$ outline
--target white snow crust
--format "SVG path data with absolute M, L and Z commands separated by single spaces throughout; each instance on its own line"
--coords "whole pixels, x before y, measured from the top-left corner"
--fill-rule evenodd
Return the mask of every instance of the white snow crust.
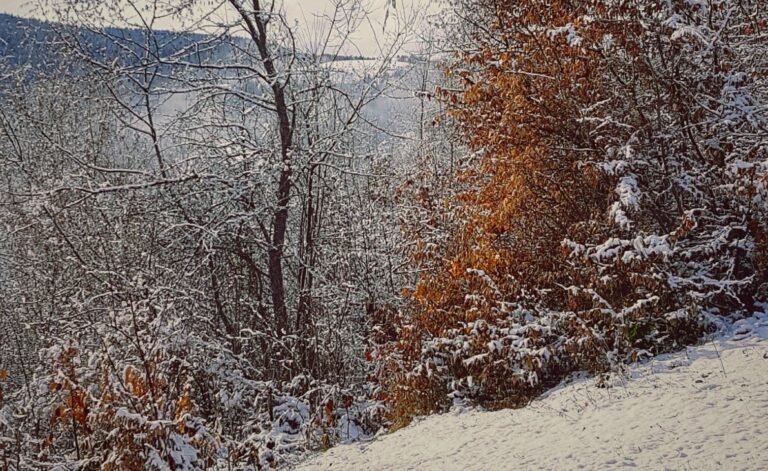
M 565 470 L 574 469 L 599 470 L 622 469 L 661 470 L 768 470 L 768 314 L 762 314 L 735 323 L 715 339 L 675 354 L 661 356 L 629 368 L 626 373 L 608 380 L 609 387 L 601 387 L 597 379 L 577 379 L 552 390 L 523 409 L 490 412 L 474 411 L 454 412 L 421 420 L 408 427 L 369 442 L 334 447 L 299 466 L 300 470 Z

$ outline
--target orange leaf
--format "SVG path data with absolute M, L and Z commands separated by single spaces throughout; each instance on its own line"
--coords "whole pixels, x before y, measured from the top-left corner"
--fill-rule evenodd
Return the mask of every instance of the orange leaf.
M 55 425 L 59 420 L 63 420 L 65 418 L 66 414 L 65 408 L 62 406 L 58 406 L 54 411 L 50 420 L 51 425 Z

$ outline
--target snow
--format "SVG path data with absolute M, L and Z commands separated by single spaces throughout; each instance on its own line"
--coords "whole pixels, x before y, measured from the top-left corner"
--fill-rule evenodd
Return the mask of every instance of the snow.
M 608 380 L 609 387 L 599 387 L 597 379 L 578 379 L 554 389 L 525 408 L 517 410 L 455 412 L 424 419 L 408 427 L 368 443 L 337 446 L 298 467 L 302 470 L 342 469 L 392 470 L 583 469 L 697 469 L 768 470 L 768 362 L 768 313 L 734 323 L 715 339 L 675 354 L 661 356 L 629 368 L 626 373 Z
M 578 47 L 582 43 L 582 39 L 577 33 L 573 24 L 568 22 L 565 26 L 553 29 L 548 30 L 548 34 L 551 40 L 552 39 L 561 34 L 567 34 L 566 39 L 569 46 L 574 47 Z

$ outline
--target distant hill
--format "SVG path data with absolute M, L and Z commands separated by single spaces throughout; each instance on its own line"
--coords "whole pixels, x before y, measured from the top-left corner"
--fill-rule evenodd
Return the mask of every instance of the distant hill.
M 53 43 L 54 36 L 49 24 L 39 20 L 23 18 L 7 14 L 0 14 L 0 60 L 12 66 L 30 66 L 34 69 L 47 69 L 51 64 L 49 63 L 55 50 L 49 46 Z M 43 46 L 49 44 L 48 48 Z
M 145 52 L 142 46 L 146 41 L 145 31 L 136 29 L 106 28 L 98 33 L 63 25 L 5 14 L 0 14 L 0 60 L 13 67 L 27 67 L 32 74 L 50 70 L 54 66 L 61 65 L 61 52 L 64 46 L 62 37 L 77 38 L 79 44 L 83 45 L 87 54 L 99 61 L 115 61 L 127 66 L 139 64 Z M 220 40 L 211 42 L 204 50 L 194 47 L 206 39 L 204 35 L 157 30 L 153 32 L 150 48 L 150 61 L 153 57 L 166 57 L 176 54 L 184 54 L 183 59 L 204 62 L 230 53 L 231 45 L 228 41 Z M 236 42 L 245 41 L 236 38 Z
M 146 41 L 146 31 L 137 29 L 107 28 L 99 32 L 94 32 L 53 23 L 6 14 L 0 14 L 0 61 L 12 67 L 27 67 L 29 76 L 48 71 L 53 67 L 62 65 L 60 52 L 63 48 L 61 33 L 78 38 L 79 43 L 85 45 L 88 55 L 100 61 L 116 61 L 126 66 L 138 65 L 146 51 L 142 46 Z M 247 38 L 233 37 L 217 39 L 200 34 L 175 32 L 164 30 L 153 31 L 150 47 L 150 61 L 154 57 L 166 57 L 177 55 L 186 61 L 198 63 L 209 63 L 235 53 L 233 45 L 238 49 L 247 50 L 253 47 Z M 322 56 L 320 62 L 366 59 L 359 56 Z

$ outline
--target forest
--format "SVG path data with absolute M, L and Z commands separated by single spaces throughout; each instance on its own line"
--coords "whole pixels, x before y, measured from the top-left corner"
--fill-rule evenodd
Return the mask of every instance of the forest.
M 740 0 L 328 0 L 323 15 L 293 18 L 280 0 L 39 0 L 35 20 L 0 14 L 0 470 L 256 470 L 294 467 L 310 454 L 406 428 L 415 418 L 463 407 L 491 410 L 522 407 L 576 373 L 603 379 L 637 362 L 700 343 L 721 328 L 768 309 L 768 0 Z M 377 46 L 363 51 L 361 33 Z

